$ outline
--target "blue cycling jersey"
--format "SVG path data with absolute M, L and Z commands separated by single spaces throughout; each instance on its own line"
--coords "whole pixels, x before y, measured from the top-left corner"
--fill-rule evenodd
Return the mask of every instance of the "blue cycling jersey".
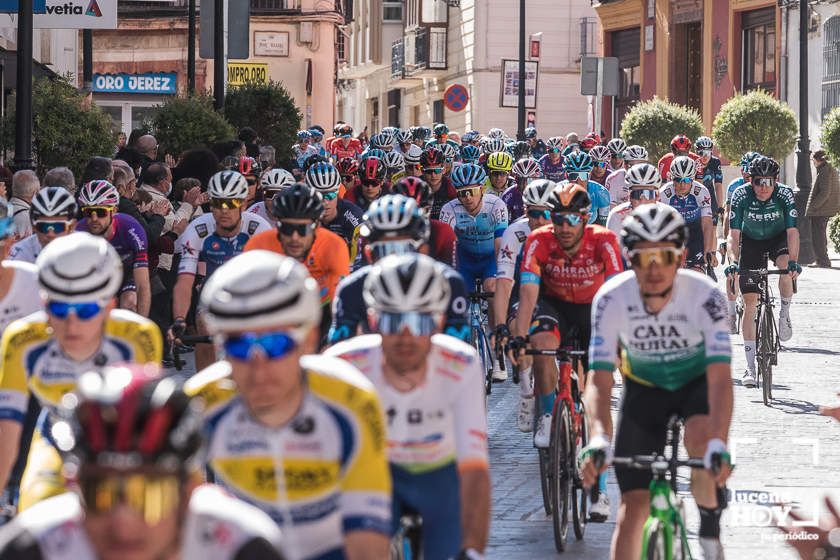
M 482 201 L 482 206 L 475 215 L 471 215 L 459 200 L 453 200 L 444 205 L 441 210 L 439 220 L 451 226 L 457 237 L 457 251 L 459 255 L 479 257 L 489 257 L 494 260 L 495 248 L 495 239 L 501 237 L 508 225 L 508 212 L 505 204 L 499 197 L 485 192 Z
M 591 200 L 592 204 L 589 221 L 590 224 L 597 223 L 602 225 L 606 225 L 606 220 L 609 214 L 611 201 L 609 191 L 602 185 L 594 181 L 589 180 L 587 186 L 587 190 Z
M 733 180 L 728 184 L 726 194 L 726 205 L 731 203 L 732 196 L 736 189 L 746 183 L 745 179 L 742 176 Z

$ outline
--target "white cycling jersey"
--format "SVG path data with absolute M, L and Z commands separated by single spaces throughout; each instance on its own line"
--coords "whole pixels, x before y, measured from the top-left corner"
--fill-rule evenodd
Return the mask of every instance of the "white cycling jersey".
M 389 462 L 413 473 L 424 473 L 456 462 L 459 468 L 486 468 L 488 461 L 486 414 L 484 402 L 484 376 L 477 353 L 471 346 L 451 336 L 439 334 L 432 337 L 425 382 L 409 391 L 401 392 L 391 386 L 386 380 L 382 371 L 383 359 L 381 335 L 373 334 L 356 337 L 340 343 L 328 349 L 325 354 L 341 358 L 353 364 L 371 380 L 379 393 L 387 420 L 387 443 Z
M 519 257 L 526 239 L 531 230 L 527 216 L 523 217 L 511 224 L 504 232 L 497 258 L 497 268 L 496 277 L 505 279 L 514 280 L 516 273 L 516 266 L 519 262 Z
M 621 244 L 621 235 L 620 235 L 624 218 L 632 211 L 632 208 L 629 201 L 621 203 L 613 208 L 610 212 L 607 219 L 606 227 L 614 233 L 615 233 Z
M 42 246 L 36 234 L 33 234 L 20 240 L 13 245 L 10 251 L 9 260 L 26 262 L 34 264 L 38 255 L 42 249 Z
M 175 243 L 175 252 L 180 254 L 181 258 L 178 273 L 195 275 L 198 270 L 199 260 L 205 264 L 205 276 L 209 277 L 216 269 L 236 255 L 241 254 L 247 241 L 256 234 L 271 229 L 270 224 L 258 216 L 249 212 L 242 212 L 239 232 L 230 237 L 225 237 L 216 233 L 216 224 L 212 213 L 203 214 L 191 222 Z
M 8 292 L 0 301 L 0 333 L 4 332 L 7 326 L 14 321 L 37 311 L 41 310 L 42 306 L 38 283 L 37 270 L 35 266 L 28 263 L 6 260 L 2 262 L 2 267 L 14 270 L 14 275 Z
M 235 498 L 215 485 L 203 485 L 192 491 L 181 536 L 180 557 L 186 560 L 245 560 L 247 545 L 258 539 L 264 539 L 278 550 L 274 558 L 281 559 L 282 544 L 280 530 L 263 512 Z M 42 501 L 23 512 L 0 531 L 0 559 L 20 557 L 37 558 L 44 560 L 96 560 L 94 549 L 84 529 L 84 513 L 78 495 L 68 492 Z
M 273 224 L 278 220 L 274 217 L 269 215 L 263 200 L 254 204 L 247 209 L 248 212 L 257 215 L 270 224 Z
M 626 182 L 626 169 L 620 168 L 609 174 L 605 181 L 605 188 L 609 191 L 611 203 L 615 205 L 629 201 L 629 187 Z

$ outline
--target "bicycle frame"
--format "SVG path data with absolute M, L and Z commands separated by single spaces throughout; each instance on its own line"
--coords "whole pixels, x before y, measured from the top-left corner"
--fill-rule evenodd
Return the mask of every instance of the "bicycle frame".
M 487 338 L 486 332 L 484 326 L 485 321 L 481 307 L 482 301 L 487 300 L 493 297 L 493 293 L 482 291 L 481 281 L 476 278 L 475 291 L 468 293 L 469 324 L 471 331 L 471 342 L 478 352 L 484 368 L 485 376 L 485 388 L 487 396 L 491 393 L 492 383 L 492 357 Z

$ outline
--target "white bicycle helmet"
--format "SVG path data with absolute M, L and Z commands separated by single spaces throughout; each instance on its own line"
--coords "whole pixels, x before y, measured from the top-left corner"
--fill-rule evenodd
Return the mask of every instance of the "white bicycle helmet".
M 397 142 L 400 144 L 411 144 L 413 140 L 413 136 L 410 130 L 403 130 L 396 134 Z
M 338 189 L 341 185 L 341 176 L 336 167 L 329 163 L 325 162 L 318 162 L 308 168 L 305 174 L 305 182 L 307 186 L 319 192 L 330 192 Z
M 82 185 L 79 191 L 78 196 L 80 206 L 111 206 L 116 207 L 119 202 L 119 194 L 117 188 L 109 182 L 105 180 L 94 180 Z
M 424 241 L 428 239 L 429 229 L 428 219 L 424 216 L 415 199 L 399 194 L 390 194 L 375 200 L 364 215 L 364 222 L 359 233 L 372 243 L 388 239 L 387 238 L 407 235 L 418 241 Z
M 444 266 L 429 256 L 418 254 L 405 254 L 386 256 L 371 267 L 364 284 L 364 298 L 368 307 L 378 313 L 401 313 L 412 312 L 442 314 L 447 310 L 451 294 L 449 283 L 445 276 Z
M 696 175 L 696 165 L 693 159 L 687 156 L 678 156 L 673 159 L 670 168 L 670 175 L 671 179 L 676 180 L 687 178 L 694 179 Z
M 645 241 L 654 242 L 672 242 L 676 248 L 684 248 L 688 235 L 688 229 L 684 220 L 679 212 L 674 207 L 656 202 L 658 203 L 640 205 L 631 211 L 622 223 L 621 237 L 623 246 L 629 250 L 633 249 L 636 243 Z
M 644 162 L 648 160 L 648 154 L 647 150 L 643 147 L 638 145 L 630 145 L 626 150 L 624 156 L 625 160 L 630 161 Z
M 512 167 L 510 172 L 512 176 L 516 178 L 535 179 L 543 177 L 543 170 L 537 161 L 532 158 L 522 158 L 515 162 Z
M 393 151 L 385 154 L 386 155 L 382 158 L 385 166 L 390 171 L 400 170 L 405 168 L 405 160 L 403 154 Z
M 481 147 L 484 153 L 487 154 L 504 151 L 505 147 L 505 142 L 503 138 L 495 138 L 489 137 L 482 140 Z
M 55 239 L 46 246 L 38 256 L 36 262 L 39 284 L 42 294 L 46 299 L 67 302 L 87 302 L 109 300 L 116 295 L 123 282 L 123 266 L 118 253 L 106 239 L 83 232 L 77 232 Z
M 596 145 L 590 149 L 588 153 L 594 162 L 609 162 L 611 155 L 609 149 L 605 147 L 600 145 Z
M 273 168 L 264 174 L 261 179 L 261 187 L 267 191 L 277 191 L 295 184 L 295 177 L 288 171 L 281 168 Z
M 281 326 L 292 326 L 291 335 L 300 343 L 313 326 L 317 324 L 321 317 L 319 287 L 317 281 L 310 276 L 305 266 L 295 259 L 268 250 L 255 250 L 243 253 L 233 258 L 216 270 L 206 283 L 200 298 L 200 307 L 209 330 L 213 334 L 242 331 L 248 331 Z
M 77 204 L 71 193 L 62 187 L 52 186 L 48 186 L 43 188 L 36 193 L 31 201 L 30 212 L 30 218 L 33 222 L 45 218 L 54 218 L 59 217 L 67 220 L 71 220 L 75 218 L 78 210 Z
M 404 160 L 406 164 L 413 165 L 419 165 L 421 157 L 423 153 L 423 149 L 413 144 L 411 144 L 408 149 L 403 155 Z
M 495 127 L 489 130 L 487 136 L 492 139 L 500 139 L 505 140 L 506 134 L 503 129 Z
M 556 137 L 551 137 L 546 141 L 546 145 L 549 150 L 555 150 L 559 151 L 563 149 L 565 145 L 565 137 L 554 136 Z
M 247 181 L 244 176 L 235 171 L 229 170 L 223 170 L 213 175 L 208 182 L 207 192 L 211 199 L 246 199 L 249 192 Z
M 525 188 L 522 193 L 522 198 L 525 205 L 530 206 L 550 207 L 549 201 L 551 200 L 552 193 L 557 184 L 547 179 L 537 179 L 530 182 Z
M 657 168 L 653 165 L 648 163 L 638 163 L 629 168 L 625 176 L 625 181 L 630 188 L 637 187 L 653 187 L 657 189 L 661 186 L 661 178 Z
M 453 162 L 458 156 L 458 152 L 455 147 L 451 144 L 447 143 L 437 145 L 438 149 L 442 151 L 445 157 L 448 162 Z
M 608 142 L 606 146 L 610 153 L 612 157 L 616 157 L 623 158 L 624 154 L 627 149 L 627 143 L 621 138 L 617 137 L 612 139 Z
M 713 147 L 713 141 L 710 137 L 706 136 L 699 136 L 695 141 L 694 145 L 697 150 L 711 150 Z

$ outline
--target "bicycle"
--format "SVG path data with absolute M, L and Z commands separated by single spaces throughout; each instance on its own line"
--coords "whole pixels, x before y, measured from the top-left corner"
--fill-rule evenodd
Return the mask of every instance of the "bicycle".
M 470 338 L 470 343 L 476 350 L 480 358 L 485 375 L 485 391 L 487 396 L 491 395 L 492 385 L 493 359 L 485 327 L 487 323 L 487 314 L 483 308 L 483 304 L 493 298 L 495 293 L 484 291 L 480 279 L 475 279 L 474 291 L 468 292 L 467 297 L 469 304 L 468 310 L 469 314 Z M 504 364 L 504 360 L 499 363 Z
M 563 347 L 553 350 L 526 349 L 525 355 L 555 356 L 560 363 L 552 419 L 550 442 L 547 449 L 539 449 L 540 478 L 545 513 L 552 516 L 555 547 L 558 552 L 564 552 L 568 533 L 568 511 L 572 509 L 572 522 L 576 539 L 583 540 L 588 512 L 587 494 L 577 466 L 577 449 L 588 445 L 588 424 L 582 399 L 582 389 L 577 374 L 580 365 L 587 352 L 579 349 L 577 341 L 571 349 Z M 564 384 L 563 379 L 570 379 Z M 535 413 L 535 421 L 539 414 Z
M 213 337 L 206 335 L 182 335 L 176 339 L 174 344 L 172 345 L 173 361 L 174 362 L 176 371 L 181 371 L 186 362 L 182 361 L 180 357 L 181 353 L 178 342 L 185 345 L 206 344 L 211 344 L 213 341 Z
M 769 407 L 772 400 L 772 368 L 778 363 L 778 354 L 781 348 L 781 343 L 778 336 L 778 328 L 773 311 L 773 304 L 774 298 L 769 287 L 769 275 L 787 275 L 790 271 L 781 269 L 769 270 L 766 266 L 759 269 L 747 270 L 743 272 L 749 275 L 751 281 L 755 281 L 758 285 L 759 291 L 759 298 L 756 309 L 755 323 L 756 331 L 756 370 L 758 381 L 762 388 L 763 403 Z M 769 261 L 769 253 L 764 253 L 764 262 Z M 796 294 L 796 281 L 793 280 L 793 290 Z
M 390 549 L 390 556 L 391 560 L 420 560 L 423 558 L 422 551 L 422 527 L 423 523 L 422 518 L 419 514 L 413 513 L 407 513 L 401 516 L 399 529 L 391 540 Z

